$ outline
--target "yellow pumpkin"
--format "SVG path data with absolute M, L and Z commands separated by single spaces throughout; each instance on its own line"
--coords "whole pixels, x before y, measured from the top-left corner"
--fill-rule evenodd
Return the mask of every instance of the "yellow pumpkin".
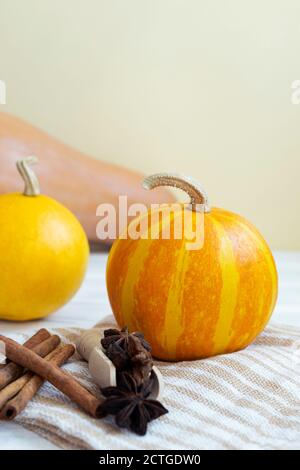
M 249 345 L 263 329 L 271 316 L 277 297 L 277 272 L 273 257 L 267 244 L 255 227 L 242 217 L 226 210 L 214 208 L 210 209 L 206 194 L 193 180 L 170 174 L 158 174 L 145 179 L 144 186 L 149 189 L 159 186 L 174 186 L 185 190 L 191 195 L 191 203 L 189 207 L 183 204 L 170 216 L 170 212 L 163 213 L 159 221 L 153 217 L 155 210 L 150 211 L 129 224 L 126 234 L 115 241 L 110 253 L 107 266 L 107 289 L 113 312 L 120 327 L 128 326 L 130 331 L 137 330 L 142 331 L 152 347 L 153 356 L 163 360 L 189 360 L 237 351 Z M 194 228 L 199 206 L 202 213 L 203 245 L 200 249 L 187 249 L 187 242 L 190 236 L 189 232 L 183 230 L 183 236 L 178 239 L 173 235 L 176 219 L 189 212 Z M 151 239 L 155 222 L 160 235 L 165 225 L 170 225 L 170 239 Z M 140 229 L 140 236 L 133 240 L 129 235 L 133 224 Z
M 86 270 L 89 253 L 87 238 L 80 224 L 74 215 L 66 208 L 53 199 L 39 194 L 39 187 L 37 179 L 29 165 L 37 160 L 33 157 L 29 157 L 16 163 L 25 183 L 24 194 L 13 193 L 0 196 L 0 258 L 1 262 L 0 279 L 0 318 L 17 321 L 30 320 L 46 316 L 65 304 L 75 293 L 81 284 Z

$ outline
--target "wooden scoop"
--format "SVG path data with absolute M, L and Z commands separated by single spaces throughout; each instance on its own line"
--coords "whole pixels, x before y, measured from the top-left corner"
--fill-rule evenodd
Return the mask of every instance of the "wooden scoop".
M 101 345 L 102 334 L 100 329 L 94 328 L 89 330 L 88 330 L 81 336 L 76 345 L 77 350 L 81 357 L 85 359 L 89 364 L 89 370 L 95 381 L 101 388 L 117 385 L 116 376 L 116 369 L 113 363 L 106 355 Z M 159 370 L 155 366 L 153 367 L 154 385 L 150 397 L 152 399 L 161 400 L 163 393 L 163 379 Z

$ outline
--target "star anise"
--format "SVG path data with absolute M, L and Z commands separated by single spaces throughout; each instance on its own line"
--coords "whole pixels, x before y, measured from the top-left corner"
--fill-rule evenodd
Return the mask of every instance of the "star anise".
M 153 362 L 151 354 L 151 347 L 144 338 L 143 333 L 136 332 L 129 334 L 128 329 L 126 327 L 120 331 L 116 329 L 109 329 L 104 332 L 104 338 L 100 341 L 105 350 L 106 354 L 115 366 L 118 372 L 122 371 L 126 371 L 131 374 L 139 385 L 149 378 L 153 366 Z
M 134 378 L 125 372 L 119 375 L 118 383 L 118 387 L 108 387 L 100 390 L 106 399 L 102 406 L 102 412 L 104 416 L 109 414 L 114 415 L 116 424 L 120 427 L 126 428 L 140 435 L 145 435 L 147 431 L 147 426 L 149 422 L 169 412 L 159 401 L 149 398 L 153 385 L 153 380 L 152 375 L 144 384 L 138 385 Z
M 104 331 L 104 338 L 100 341 L 104 349 L 107 349 L 110 344 L 115 343 L 119 344 L 125 351 L 127 348 L 128 338 L 132 336 L 138 337 L 142 345 L 147 351 L 151 352 L 151 347 L 149 343 L 144 339 L 144 335 L 140 332 L 134 332 L 130 334 L 126 325 L 122 330 L 114 329 L 108 329 Z

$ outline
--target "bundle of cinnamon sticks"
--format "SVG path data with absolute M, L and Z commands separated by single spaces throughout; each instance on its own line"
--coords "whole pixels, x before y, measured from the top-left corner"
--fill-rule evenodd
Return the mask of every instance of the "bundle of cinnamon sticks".
M 6 356 L 9 362 L 0 368 L 0 419 L 9 420 L 14 419 L 26 406 L 43 384 L 46 379 L 61 391 L 93 417 L 101 417 L 101 402 L 70 375 L 59 368 L 74 354 L 75 350 L 74 346 L 69 344 L 62 345 L 60 338 L 56 335 L 52 335 L 45 329 L 41 329 L 26 342 L 22 345 L 4 336 L 0 335 L 0 341 L 4 342 L 6 349 Z

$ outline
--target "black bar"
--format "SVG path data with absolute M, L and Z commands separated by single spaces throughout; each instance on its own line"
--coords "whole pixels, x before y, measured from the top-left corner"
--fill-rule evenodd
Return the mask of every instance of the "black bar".
M 237 464 L 239 469 L 241 464 L 247 465 L 260 465 L 262 464 L 268 468 L 279 463 L 278 461 L 282 458 L 285 465 L 288 465 L 288 459 L 293 457 L 292 451 L 275 451 L 270 450 L 252 451 L 213 451 L 201 450 L 197 451 L 179 450 L 154 450 L 112 451 L 108 450 L 94 451 L 51 451 L 0 451 L 1 470 L 9 470 L 12 465 L 16 464 L 35 469 L 43 470 L 43 465 L 48 467 L 53 465 L 60 466 L 62 465 L 72 469 L 75 467 L 84 470 L 91 468 L 111 468 L 116 466 L 123 469 L 133 469 L 142 467 L 146 468 L 151 465 L 158 466 L 165 465 L 163 466 L 177 465 L 189 467 L 193 467 L 212 468 L 212 465 L 232 465 Z

